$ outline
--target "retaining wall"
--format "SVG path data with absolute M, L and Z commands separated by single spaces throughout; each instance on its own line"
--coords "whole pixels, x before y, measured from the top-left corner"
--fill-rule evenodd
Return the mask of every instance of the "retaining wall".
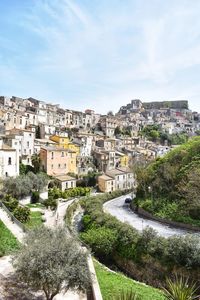
M 144 208 L 136 207 L 132 202 L 130 206 L 132 210 L 140 216 L 141 216 L 148 219 L 154 220 L 160 223 L 167 225 L 172 226 L 176 228 L 179 228 L 191 231 L 192 232 L 198 232 L 200 231 L 200 227 L 195 226 L 188 224 L 183 223 L 170 220 L 158 217 L 153 215 L 149 212 L 143 209 Z

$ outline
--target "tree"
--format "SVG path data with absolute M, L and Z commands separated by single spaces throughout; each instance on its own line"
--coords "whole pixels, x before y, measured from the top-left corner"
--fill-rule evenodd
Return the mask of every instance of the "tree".
M 21 175 L 14 178 L 10 177 L 5 179 L 3 182 L 3 191 L 5 194 L 9 194 L 13 197 L 19 199 L 21 199 L 31 194 L 32 191 L 40 191 L 46 186 L 48 181 L 47 179 L 47 175 L 43 173 L 34 174 L 33 172 L 29 172 L 25 175 Z
M 107 115 L 110 116 L 114 116 L 113 111 L 109 110 L 111 111 L 108 111 Z
M 196 284 L 192 283 L 189 283 L 189 279 L 187 278 L 185 279 L 182 277 L 175 276 L 175 280 L 167 279 L 166 282 L 167 286 L 168 287 L 164 288 L 165 298 L 169 300 L 189 300 L 198 299 L 198 298 L 197 294 L 195 297 L 197 290 Z
M 68 236 L 64 228 L 51 229 L 43 226 L 27 233 L 24 243 L 20 250 L 15 255 L 13 259 L 13 265 L 16 271 L 16 275 L 24 282 L 37 291 L 39 290 L 43 290 L 47 300 L 52 300 L 60 291 L 65 292 L 69 289 L 86 291 L 90 284 L 90 276 L 87 265 L 87 254 L 80 246 L 74 238 Z
M 114 134 L 115 136 L 121 134 L 122 133 L 120 128 L 121 127 L 117 126 L 114 131 Z
M 36 128 L 36 134 L 35 135 L 37 139 L 41 139 L 41 133 L 39 124 Z
M 33 171 L 34 173 L 38 173 L 40 170 L 40 158 L 38 154 L 33 154 L 31 158 L 31 160 L 33 167 Z
M 186 177 L 182 179 L 183 180 L 179 183 L 178 188 L 180 194 L 182 198 L 186 200 L 186 203 L 189 208 L 189 213 L 192 214 L 192 217 L 195 217 L 195 211 L 196 213 L 196 217 L 199 218 L 200 204 L 200 200 L 199 196 L 200 190 L 200 169 L 199 167 L 195 167 L 190 170 L 187 173 Z

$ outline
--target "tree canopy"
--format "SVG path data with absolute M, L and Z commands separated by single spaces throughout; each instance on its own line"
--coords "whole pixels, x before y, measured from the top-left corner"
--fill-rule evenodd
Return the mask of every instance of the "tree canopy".
M 142 207 L 156 214 L 161 217 L 165 217 L 187 223 L 194 223 L 200 226 L 200 197 L 199 199 L 200 190 L 200 137 L 194 137 L 186 143 L 176 148 L 163 157 L 158 159 L 142 170 L 141 168 L 137 171 L 138 175 L 137 178 L 138 180 L 137 199 Z M 191 218 L 197 220 L 195 221 L 191 220 Z M 150 186 L 152 190 L 148 190 Z
M 90 286 L 90 276 L 87 265 L 87 254 L 80 246 L 74 238 L 68 236 L 65 229 L 61 228 L 51 229 L 43 226 L 29 232 L 26 236 L 23 245 L 13 258 L 13 265 L 16 271 L 16 275 L 24 282 L 37 291 L 39 290 L 43 290 L 47 300 L 52 300 L 60 291 L 65 292 L 69 289 L 84 291 Z
M 12 197 L 19 199 L 27 196 L 31 194 L 32 191 L 39 191 L 39 192 L 47 185 L 48 179 L 46 174 L 42 173 L 34 174 L 33 172 L 29 172 L 25 175 L 20 175 L 15 178 L 11 177 L 7 178 L 3 181 L 3 192 L 6 194 L 12 195 Z

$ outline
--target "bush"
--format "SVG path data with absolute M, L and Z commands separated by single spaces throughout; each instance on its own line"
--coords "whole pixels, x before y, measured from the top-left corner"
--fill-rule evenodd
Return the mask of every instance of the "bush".
M 48 197 L 55 199 L 61 198 L 62 196 L 62 192 L 59 188 L 55 187 L 51 188 L 53 189 L 49 189 L 48 193 Z
M 33 191 L 31 197 L 31 203 L 34 204 L 39 202 L 40 195 L 38 191 Z
M 17 208 L 18 204 L 19 203 L 17 199 L 14 198 L 10 195 L 6 195 L 3 200 L 2 203 L 3 201 L 3 203 L 8 209 L 9 210 L 12 212 L 13 211 Z
M 62 199 L 67 199 L 71 198 L 84 196 L 89 195 L 91 190 L 90 189 L 89 187 L 78 187 L 66 190 L 63 193 L 59 188 L 55 187 L 51 189 L 49 189 L 48 194 L 48 196 L 54 198 L 52 199 L 64 198 Z
M 29 221 L 30 219 L 30 209 L 27 207 L 18 206 L 13 212 L 14 217 L 22 223 L 25 223 Z
M 82 233 L 81 236 L 84 242 L 91 246 L 97 256 L 101 258 L 109 258 L 112 252 L 114 252 L 118 238 L 117 231 L 115 230 L 104 227 L 98 227 L 100 228 L 95 228 L 89 229 L 86 233 Z
M 43 203 L 47 209 L 49 207 L 52 209 L 50 210 L 55 210 L 57 207 L 57 200 L 52 198 L 53 197 L 50 197 L 43 202 Z

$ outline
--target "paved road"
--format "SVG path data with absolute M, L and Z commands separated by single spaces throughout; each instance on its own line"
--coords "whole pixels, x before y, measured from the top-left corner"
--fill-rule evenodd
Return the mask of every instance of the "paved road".
M 105 203 L 104 206 L 104 211 L 109 213 L 114 216 L 121 221 L 129 223 L 130 225 L 140 231 L 144 229 L 148 226 L 152 227 L 154 229 L 158 232 L 158 234 L 164 237 L 168 237 L 174 235 L 183 235 L 189 232 L 186 231 L 186 230 L 168 226 L 169 225 L 164 225 L 158 222 L 145 219 L 139 216 L 130 209 L 129 206 L 124 204 L 124 201 L 126 197 L 127 199 L 127 194 L 126 196 L 122 196 L 114 199 Z

